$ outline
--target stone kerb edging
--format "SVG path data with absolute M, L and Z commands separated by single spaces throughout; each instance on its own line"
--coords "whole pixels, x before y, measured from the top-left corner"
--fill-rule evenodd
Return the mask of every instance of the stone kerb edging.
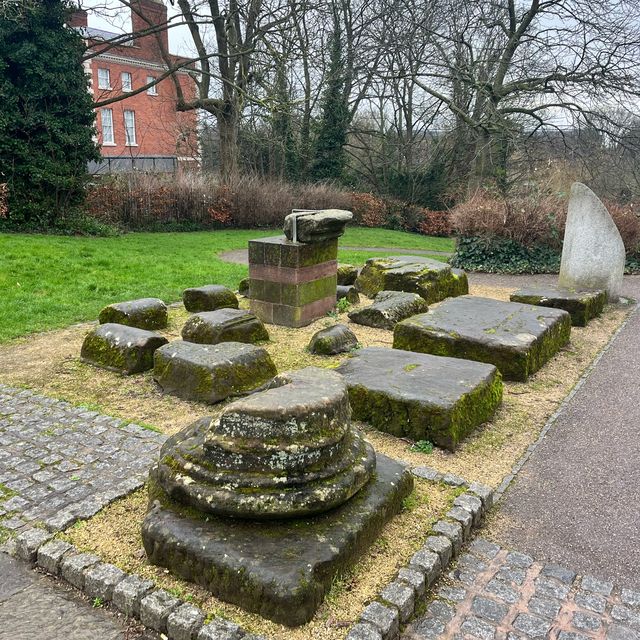
M 143 625 L 166 636 L 171 640 L 219 640 L 224 637 L 236 640 L 266 640 L 261 637 L 246 632 L 234 623 L 218 618 L 205 624 L 206 617 L 203 611 L 195 605 L 183 601 L 162 589 L 155 589 L 154 583 L 135 574 L 128 574 L 112 564 L 101 562 L 99 556 L 80 552 L 72 545 L 62 540 L 53 539 L 53 534 L 36 527 L 20 533 L 9 550 L 15 556 L 64 581 L 81 591 L 90 599 L 99 599 L 101 604 L 109 604 L 128 617 L 138 619 Z
M 173 640 L 215 640 L 225 636 L 240 640 L 266 640 L 261 636 L 250 634 L 234 623 L 218 618 L 205 624 L 206 614 L 195 605 L 183 601 L 162 589 L 156 589 L 153 582 L 123 571 L 114 565 L 102 562 L 98 556 L 80 551 L 67 542 L 53 538 L 54 534 L 44 529 L 32 528 L 20 534 L 11 544 L 9 550 L 13 555 L 66 582 L 83 592 L 87 597 L 115 607 L 118 611 Z M 396 640 L 399 636 L 400 624 L 407 622 L 414 613 L 418 600 L 443 573 L 493 504 L 493 492 L 490 487 L 477 483 L 469 483 L 459 476 L 441 473 L 429 467 L 421 466 L 411 469 L 414 476 L 433 482 L 442 482 L 450 486 L 467 488 L 466 492 L 457 497 L 444 518 L 435 523 L 422 548 L 414 554 L 407 565 L 399 570 L 396 578 L 380 592 L 378 599 L 365 607 L 358 622 L 351 628 L 346 640 Z
M 408 564 L 399 570 L 395 579 L 382 589 L 377 599 L 365 607 L 358 622 L 349 631 L 346 640 L 396 640 L 400 633 L 400 625 L 406 623 L 415 613 L 417 602 L 444 572 L 449 564 L 459 553 L 463 544 L 470 540 L 474 529 L 479 526 L 483 517 L 493 504 L 493 492 L 490 487 L 475 482 L 471 483 L 453 474 L 442 474 L 431 467 L 419 466 L 411 470 L 416 477 L 435 482 L 442 482 L 450 486 L 466 488 L 466 492 L 456 498 L 451 509 L 432 526 L 432 534 L 428 536 L 423 546 L 411 558 Z

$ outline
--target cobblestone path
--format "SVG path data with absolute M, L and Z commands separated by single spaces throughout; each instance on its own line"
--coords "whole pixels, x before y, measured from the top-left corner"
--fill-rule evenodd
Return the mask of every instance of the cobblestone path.
M 405 631 L 403 640 L 464 640 L 473 638 L 480 640 L 522 640 L 537 639 L 560 640 L 640 640 L 640 592 L 619 587 L 588 575 L 579 576 L 573 571 L 558 565 L 541 563 L 522 553 L 509 551 L 479 537 L 458 560 L 457 565 L 441 582 L 425 613 L 414 620 Z
M 43 523 L 50 531 L 61 530 L 77 519 L 90 517 L 107 504 L 141 486 L 165 436 L 123 421 L 27 391 L 0 385 L 0 528 L 17 531 L 34 522 Z

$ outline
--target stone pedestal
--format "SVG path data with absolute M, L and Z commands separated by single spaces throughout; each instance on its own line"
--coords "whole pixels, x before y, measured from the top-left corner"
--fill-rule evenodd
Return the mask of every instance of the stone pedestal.
M 290 327 L 304 326 L 323 316 L 335 306 L 337 281 L 337 238 L 307 244 L 289 241 L 285 236 L 279 236 L 249 241 L 249 274 L 250 278 L 249 293 L 251 311 L 265 322 Z

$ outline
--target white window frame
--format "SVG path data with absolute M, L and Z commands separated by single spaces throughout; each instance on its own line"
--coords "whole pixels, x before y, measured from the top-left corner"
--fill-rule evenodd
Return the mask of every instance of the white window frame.
M 102 144 L 106 146 L 115 146 L 115 139 L 113 121 L 113 110 L 108 108 L 103 108 L 100 111 L 101 117 Z M 108 136 L 106 132 L 110 134 Z
M 157 88 L 157 84 L 148 87 L 147 92 L 148 95 L 157 96 L 158 94 Z M 146 83 L 147 84 L 148 84 L 153 81 L 154 82 L 158 79 L 154 76 L 147 76 Z
M 111 85 L 110 68 L 98 68 L 98 89 L 105 89 L 109 90 L 112 88 Z M 103 81 L 103 77 L 101 76 L 101 72 L 106 73 L 106 87 Z
M 131 92 L 133 89 L 133 80 L 132 73 L 126 71 L 121 73 L 121 84 L 123 92 Z M 128 78 L 128 82 L 125 81 L 125 78 Z
M 135 112 L 132 110 L 124 110 L 123 114 L 125 133 L 125 146 L 131 147 L 138 146 L 136 137 L 135 116 Z M 131 126 L 128 125 L 127 119 L 130 113 L 131 119 Z

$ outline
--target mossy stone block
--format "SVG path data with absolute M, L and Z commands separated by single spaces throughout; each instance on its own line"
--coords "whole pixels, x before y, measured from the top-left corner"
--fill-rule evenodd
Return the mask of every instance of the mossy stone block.
M 454 273 L 448 264 L 420 256 L 392 256 L 383 258 L 369 258 L 361 271 L 355 283 L 359 291 L 372 298 L 381 291 L 386 290 L 404 291 L 417 294 L 424 298 L 428 304 L 438 302 L 448 297 L 468 292 L 468 285 L 462 271 Z
M 501 376 L 495 366 L 466 360 L 422 354 L 396 349 L 369 347 L 355 352 L 338 367 L 337 371 L 345 376 L 354 418 L 368 423 L 377 429 L 399 437 L 408 437 L 414 440 L 429 440 L 439 446 L 452 450 L 479 425 L 491 418 L 501 402 L 503 386 Z
M 338 285 L 342 286 L 346 286 L 353 285 L 357 279 L 358 273 L 358 268 L 353 265 L 344 263 L 339 263 L 337 267 L 337 275 Z
M 348 314 L 349 319 L 354 323 L 377 328 L 392 330 L 398 322 L 416 314 L 425 313 L 428 309 L 427 302 L 418 294 L 399 291 L 381 291 L 376 296 L 372 305 L 354 311 Z
M 81 350 L 81 359 L 86 362 L 104 368 L 126 374 L 132 374 L 142 372 L 153 368 L 154 352 L 168 342 L 166 338 L 154 332 L 114 323 L 104 323 L 91 330 L 85 338 Z
M 174 575 L 196 583 L 212 592 L 216 597 L 289 627 L 299 626 L 311 620 L 335 579 L 349 570 L 376 539 L 385 524 L 402 509 L 402 501 L 411 492 L 413 485 L 411 474 L 403 464 L 378 454 L 375 474 L 371 481 L 352 498 L 338 508 L 313 517 L 259 523 L 215 516 L 201 517 L 194 510 L 184 511 L 175 503 L 154 492 L 153 482 L 150 494 L 151 503 L 158 499 L 158 504 L 150 509 L 142 525 L 142 538 L 149 560 L 154 564 L 168 568 Z
M 212 404 L 233 396 L 245 394 L 265 384 L 275 376 L 277 371 L 267 351 L 262 347 L 234 342 L 227 342 L 216 345 L 204 345 L 181 341 L 175 341 L 157 350 L 154 359 L 154 379 L 164 392 L 186 399 Z
M 358 339 L 347 325 L 337 324 L 321 330 L 312 335 L 308 348 L 311 353 L 319 355 L 333 355 L 348 352 L 354 349 L 358 346 Z
M 145 298 L 135 300 L 111 304 L 100 310 L 99 319 L 100 324 L 112 323 L 134 327 L 141 329 L 150 330 L 165 328 L 168 323 L 168 314 L 167 307 L 162 300 L 155 298 Z
M 572 326 L 586 326 L 591 319 L 601 314 L 607 301 L 607 295 L 605 290 L 585 291 L 577 291 L 566 288 L 549 286 L 543 287 L 530 287 L 519 289 L 510 296 L 511 301 L 566 310 L 571 315 Z
M 212 311 L 223 308 L 232 308 L 237 309 L 239 304 L 236 296 L 233 291 L 221 285 L 206 285 L 200 287 L 188 288 L 183 291 L 183 303 L 187 311 L 192 312 L 199 312 Z
M 393 348 L 424 353 L 460 358 L 493 364 L 499 369 L 505 379 L 524 381 L 547 362 L 570 339 L 571 316 L 563 310 L 466 295 L 445 300 L 437 307 L 424 314 L 416 315 L 397 324 L 394 330 Z
M 290 242 L 285 236 L 272 237 L 253 240 L 249 241 L 249 265 L 264 265 L 276 267 L 296 268 L 312 266 L 337 259 L 338 242 L 336 238 L 310 244 Z
M 201 344 L 216 344 L 226 342 L 254 343 L 270 339 L 263 322 L 252 313 L 245 310 L 225 308 L 214 311 L 197 313 L 189 318 L 182 329 L 182 338 L 186 341 Z
M 336 300 L 346 299 L 350 304 L 360 304 L 360 297 L 358 292 L 354 285 L 338 285 L 336 291 Z

